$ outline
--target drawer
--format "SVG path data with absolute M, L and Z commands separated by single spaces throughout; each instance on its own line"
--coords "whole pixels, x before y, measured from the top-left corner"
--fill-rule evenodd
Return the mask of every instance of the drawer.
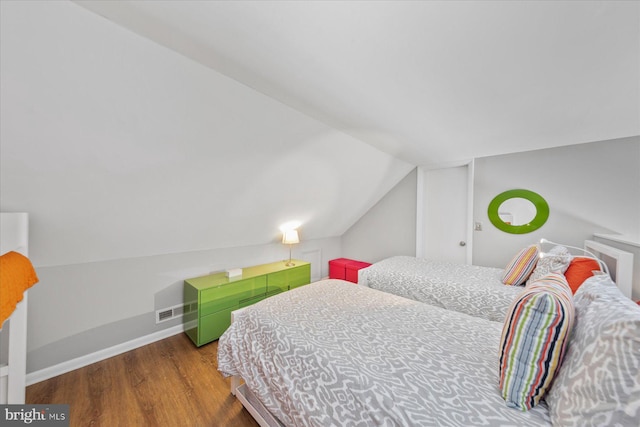
M 224 285 L 204 290 L 200 292 L 200 315 L 205 316 L 232 307 L 237 307 L 240 301 L 246 299 L 264 295 L 266 292 L 266 276 L 263 275 L 249 279 L 241 280 Z
M 310 283 L 309 280 L 304 281 L 306 282 L 293 284 L 290 285 L 290 289 L 294 289 L 302 286 L 307 285 Z
M 329 279 L 340 279 L 344 280 L 345 278 L 346 272 L 345 268 L 347 263 L 352 261 L 351 259 L 343 258 L 337 258 L 339 259 L 330 260 L 328 264 L 329 264 Z
M 269 296 L 285 291 L 289 289 L 288 284 L 288 277 L 287 275 L 288 271 L 283 271 L 271 273 L 267 276 L 267 293 Z
M 287 271 L 288 275 L 289 283 L 289 290 L 300 286 L 305 285 L 310 283 L 310 264 L 300 266 L 293 269 Z
M 200 317 L 198 321 L 198 347 L 217 339 L 224 333 L 231 323 L 231 312 L 239 307 L 235 306 L 209 315 Z
M 265 294 L 262 294 L 257 296 L 244 299 L 239 301 L 238 308 L 242 308 L 256 303 L 266 298 Z
M 358 261 L 353 261 L 348 263 L 346 267 L 346 275 L 345 280 L 355 283 L 358 283 L 358 275 L 359 270 L 371 266 L 371 264 L 366 262 Z

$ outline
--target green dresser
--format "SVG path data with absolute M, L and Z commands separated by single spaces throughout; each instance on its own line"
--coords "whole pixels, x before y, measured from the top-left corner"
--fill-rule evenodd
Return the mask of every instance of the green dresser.
M 198 347 L 219 338 L 230 325 L 231 312 L 240 308 L 250 305 L 270 296 L 310 283 L 310 263 L 293 259 L 294 266 L 287 267 L 285 261 L 244 268 L 242 276 L 228 278 L 225 272 L 184 280 L 184 306 L 197 308 L 185 314 L 186 333 Z

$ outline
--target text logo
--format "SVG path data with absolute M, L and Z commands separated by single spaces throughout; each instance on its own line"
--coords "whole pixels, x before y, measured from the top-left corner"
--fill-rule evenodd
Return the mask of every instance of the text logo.
M 0 421 L 3 426 L 26 426 L 24 425 L 43 427 L 69 427 L 69 405 L 63 404 L 40 405 L 30 404 L 21 405 L 13 404 L 8 405 L 0 405 Z

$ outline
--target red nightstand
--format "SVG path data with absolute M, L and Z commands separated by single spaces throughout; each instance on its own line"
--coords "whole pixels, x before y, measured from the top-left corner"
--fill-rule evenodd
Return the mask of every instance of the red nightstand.
M 329 261 L 329 279 L 340 279 L 349 281 L 354 283 L 358 283 L 358 270 L 365 268 L 371 265 L 370 263 L 344 258 L 340 258 Z
M 372 264 L 370 263 L 359 261 L 352 261 L 346 265 L 346 280 L 354 283 L 358 283 L 358 271 L 363 268 L 369 267 Z
M 337 258 L 339 259 L 329 260 L 329 279 L 340 279 L 345 280 L 346 276 L 346 265 L 353 260 L 345 258 Z

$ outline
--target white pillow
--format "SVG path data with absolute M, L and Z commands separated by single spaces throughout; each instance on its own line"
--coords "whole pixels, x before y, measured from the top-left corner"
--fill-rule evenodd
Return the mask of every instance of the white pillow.
M 640 419 L 640 307 L 622 294 L 608 275 L 597 275 L 586 280 L 574 295 L 575 323 L 563 363 L 546 398 L 552 423 L 561 426 L 637 426 Z
M 568 268 L 573 257 L 565 246 L 555 246 L 538 261 L 535 268 L 529 277 L 526 283 L 528 285 L 533 282 L 540 279 L 550 273 L 555 273 L 564 274 Z

